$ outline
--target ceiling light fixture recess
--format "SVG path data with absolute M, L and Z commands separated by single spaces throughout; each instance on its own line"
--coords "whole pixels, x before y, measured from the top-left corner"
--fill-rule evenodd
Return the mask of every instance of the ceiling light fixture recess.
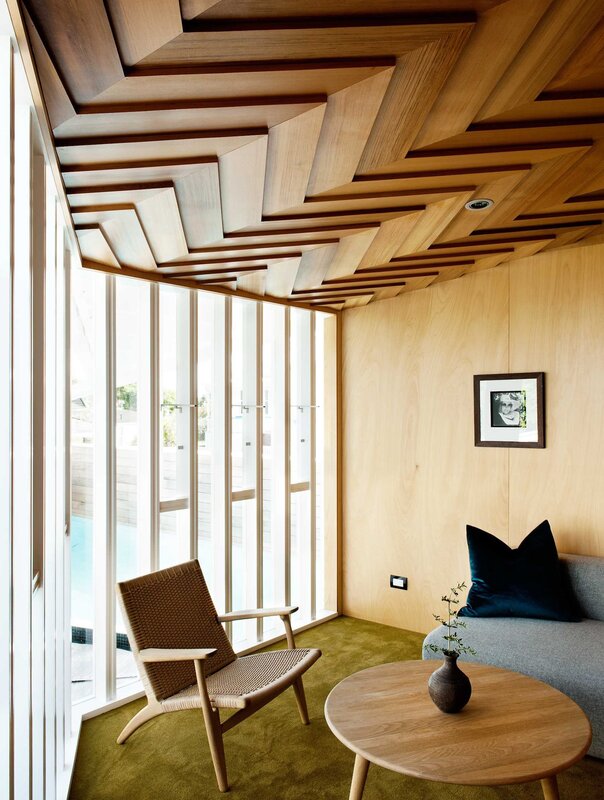
M 479 198 L 468 201 L 465 205 L 465 209 L 472 211 L 482 211 L 487 209 L 493 206 L 495 202 L 491 199 L 485 198 Z

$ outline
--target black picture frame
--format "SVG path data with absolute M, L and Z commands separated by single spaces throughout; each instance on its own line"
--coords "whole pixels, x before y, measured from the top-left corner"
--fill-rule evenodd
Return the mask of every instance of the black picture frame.
M 484 447 L 498 447 L 545 448 L 545 372 L 540 372 L 526 373 L 488 374 L 474 376 L 474 424 L 475 446 Z

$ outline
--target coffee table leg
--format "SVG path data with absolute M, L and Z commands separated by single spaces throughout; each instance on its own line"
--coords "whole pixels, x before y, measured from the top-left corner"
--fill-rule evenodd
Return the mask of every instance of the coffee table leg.
M 552 776 L 541 780 L 542 789 L 544 798 L 544 800 L 559 800 L 559 795 L 557 781 L 556 776 Z
M 361 800 L 363 793 L 369 766 L 370 762 L 361 756 L 357 754 L 355 758 L 351 787 L 349 796 L 349 800 Z

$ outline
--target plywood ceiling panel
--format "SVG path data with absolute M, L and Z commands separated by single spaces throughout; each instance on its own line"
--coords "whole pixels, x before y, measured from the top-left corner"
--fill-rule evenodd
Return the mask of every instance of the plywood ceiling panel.
M 218 163 L 203 164 L 196 169 L 175 182 L 175 189 L 188 247 L 192 249 L 200 248 L 209 243 L 222 240 L 223 227 Z
M 108 265 L 115 268 L 120 268 L 120 264 L 112 250 L 108 241 L 100 226 L 93 224 L 80 227 L 77 231 L 77 235 L 83 258 L 89 261 Z
M 150 67 L 170 65 L 182 66 L 195 61 L 202 63 L 218 63 L 233 60 L 250 61 L 361 57 L 370 57 L 386 53 L 397 56 L 416 49 L 453 31 L 471 27 L 474 23 L 473 14 L 444 15 L 441 21 L 437 15 L 418 18 L 407 17 L 402 20 L 398 17 L 382 19 L 378 16 L 369 17 L 325 18 L 300 24 L 297 20 L 280 18 L 275 24 L 263 25 L 261 21 L 252 21 L 249 25 L 200 23 L 198 29 L 191 28 L 140 62 L 142 66 Z
M 303 204 L 314 159 L 325 111 L 325 105 L 323 104 L 279 125 L 272 127 L 268 136 L 268 147 L 263 206 L 263 213 L 268 215 Z
M 360 81 L 355 85 L 334 94 L 328 98 L 325 118 L 307 190 L 309 196 L 350 183 L 354 177 L 362 154 L 392 77 L 393 70 L 389 69 L 376 76 Z
M 57 66 L 67 92 L 74 104 L 91 102 L 98 94 L 124 77 L 124 68 L 121 62 L 109 19 L 107 15 L 103 0 L 28 0 L 25 4 L 42 39 L 48 45 L 50 57 Z
M 415 0 L 357 0 L 305 0 L 27 0 L 22 0 L 23 14 L 47 106 L 84 262 L 96 269 L 155 272 L 174 284 L 223 287 L 231 291 L 341 309 L 363 305 L 547 249 L 586 242 L 601 234 L 604 211 L 604 33 L 602 0 L 435 0 L 428 4 Z M 465 201 L 485 195 L 495 202 L 486 212 L 466 211 Z
M 101 207 L 95 210 L 85 211 L 79 210 L 73 214 L 77 232 L 81 226 L 98 225 L 109 243 L 114 254 L 121 266 L 148 271 L 156 270 L 156 262 L 154 256 L 137 212 L 133 207 L 124 206 L 107 208 Z
M 424 121 L 471 34 L 471 28 L 466 28 L 444 36 L 404 55 L 399 59 L 377 118 L 359 164 L 359 172 L 368 172 L 375 168 L 404 158 L 411 147 Z
M 121 58 L 124 65 L 131 66 L 181 33 L 183 28 L 179 4 L 179 0 L 106 0 Z
M 296 0 L 221 0 L 217 3 L 207 0 L 181 0 L 181 4 L 191 4 L 200 6 L 210 3 L 213 7 L 206 16 L 207 19 L 217 18 L 221 19 L 272 18 L 282 16 L 291 17 L 353 15 L 367 15 L 369 8 L 366 0 L 340 0 L 331 4 L 321 0 L 306 0 L 302 3 Z M 425 0 L 373 0 L 370 9 L 373 14 L 392 14 L 396 13 L 415 14 L 425 12 L 427 4 Z M 440 0 L 429 4 L 430 8 L 450 12 L 460 12 L 468 10 L 483 11 L 506 0 Z
M 247 145 L 221 157 L 219 162 L 221 190 L 223 197 L 222 208 L 225 233 L 231 231 L 259 224 L 262 218 L 267 149 L 267 137 L 262 137 Z
M 265 284 L 265 292 L 276 297 L 286 298 L 291 295 L 296 277 L 300 266 L 301 256 L 282 260 L 268 267 Z
M 265 127 L 251 130 L 197 131 L 186 133 L 157 133 L 141 136 L 110 136 L 70 140 L 56 139 L 57 152 L 62 165 L 82 167 L 89 165 L 94 168 L 100 165 L 101 169 L 115 169 L 120 164 L 122 168 L 133 167 L 151 168 L 155 165 L 167 165 L 171 163 L 182 163 L 188 160 L 193 163 L 198 160 L 215 161 L 217 157 L 243 146 L 268 133 Z
M 138 215 L 146 237 L 157 263 L 177 259 L 187 254 L 188 247 L 179 206 L 174 188 L 155 193 L 136 204 Z
M 54 128 L 77 114 L 75 108 L 53 63 L 28 12 L 24 9 L 24 16 L 37 68 L 42 90 L 45 98 L 50 117 L 50 123 Z
M 454 72 L 440 92 L 415 141 L 415 147 L 419 148 L 448 138 L 452 135 L 465 131 L 496 86 L 502 75 L 513 61 L 526 40 L 553 0 L 534 0 L 528 4 L 525 0 L 510 0 L 503 6 L 497 6 L 481 15 L 468 43 L 460 55 Z M 501 31 L 505 29 L 505 46 L 501 46 Z
M 238 130 L 249 128 L 271 127 L 300 114 L 322 102 L 322 97 L 303 95 L 298 97 L 242 98 L 228 106 L 222 98 L 199 102 L 185 101 L 186 107 L 180 108 L 173 102 L 160 103 L 158 108 L 149 104 L 133 105 L 127 104 L 104 113 L 96 113 L 96 107 L 83 108 L 78 115 L 69 119 L 54 130 L 59 139 L 67 140 L 85 137 L 120 136 L 143 134 L 151 130 L 158 133 L 209 131 L 229 129 Z
M 129 103 L 135 96 L 138 103 L 151 103 L 161 101 L 173 101 L 178 102 L 198 99 L 209 100 L 219 98 L 273 97 L 318 94 L 331 95 L 393 67 L 397 59 L 390 56 L 382 56 L 369 59 L 321 60 L 317 61 L 305 60 L 303 68 L 292 66 L 285 62 L 264 62 L 257 66 L 248 62 L 205 65 L 198 64 L 178 73 L 169 66 L 162 70 L 156 68 L 149 70 L 137 67 L 131 70 L 125 78 L 110 87 L 95 99 L 95 106 L 102 107 Z
M 528 40 L 510 65 L 477 115 L 477 120 L 485 119 L 519 104 L 534 100 L 589 34 L 591 30 L 599 24 L 603 12 L 601 0 L 554 0 L 539 21 Z

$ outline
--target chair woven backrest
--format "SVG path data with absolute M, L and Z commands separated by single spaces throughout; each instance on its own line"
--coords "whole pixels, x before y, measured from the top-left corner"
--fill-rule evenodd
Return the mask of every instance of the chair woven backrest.
M 137 650 L 152 648 L 216 648 L 217 652 L 204 661 L 204 671 L 208 676 L 237 659 L 222 625 L 218 622 L 216 610 L 207 587 L 198 561 L 194 560 L 118 584 L 118 591 L 134 642 Z M 193 662 L 167 662 L 153 664 L 139 664 L 140 668 L 146 670 L 148 679 L 158 700 L 162 700 L 197 682 Z

